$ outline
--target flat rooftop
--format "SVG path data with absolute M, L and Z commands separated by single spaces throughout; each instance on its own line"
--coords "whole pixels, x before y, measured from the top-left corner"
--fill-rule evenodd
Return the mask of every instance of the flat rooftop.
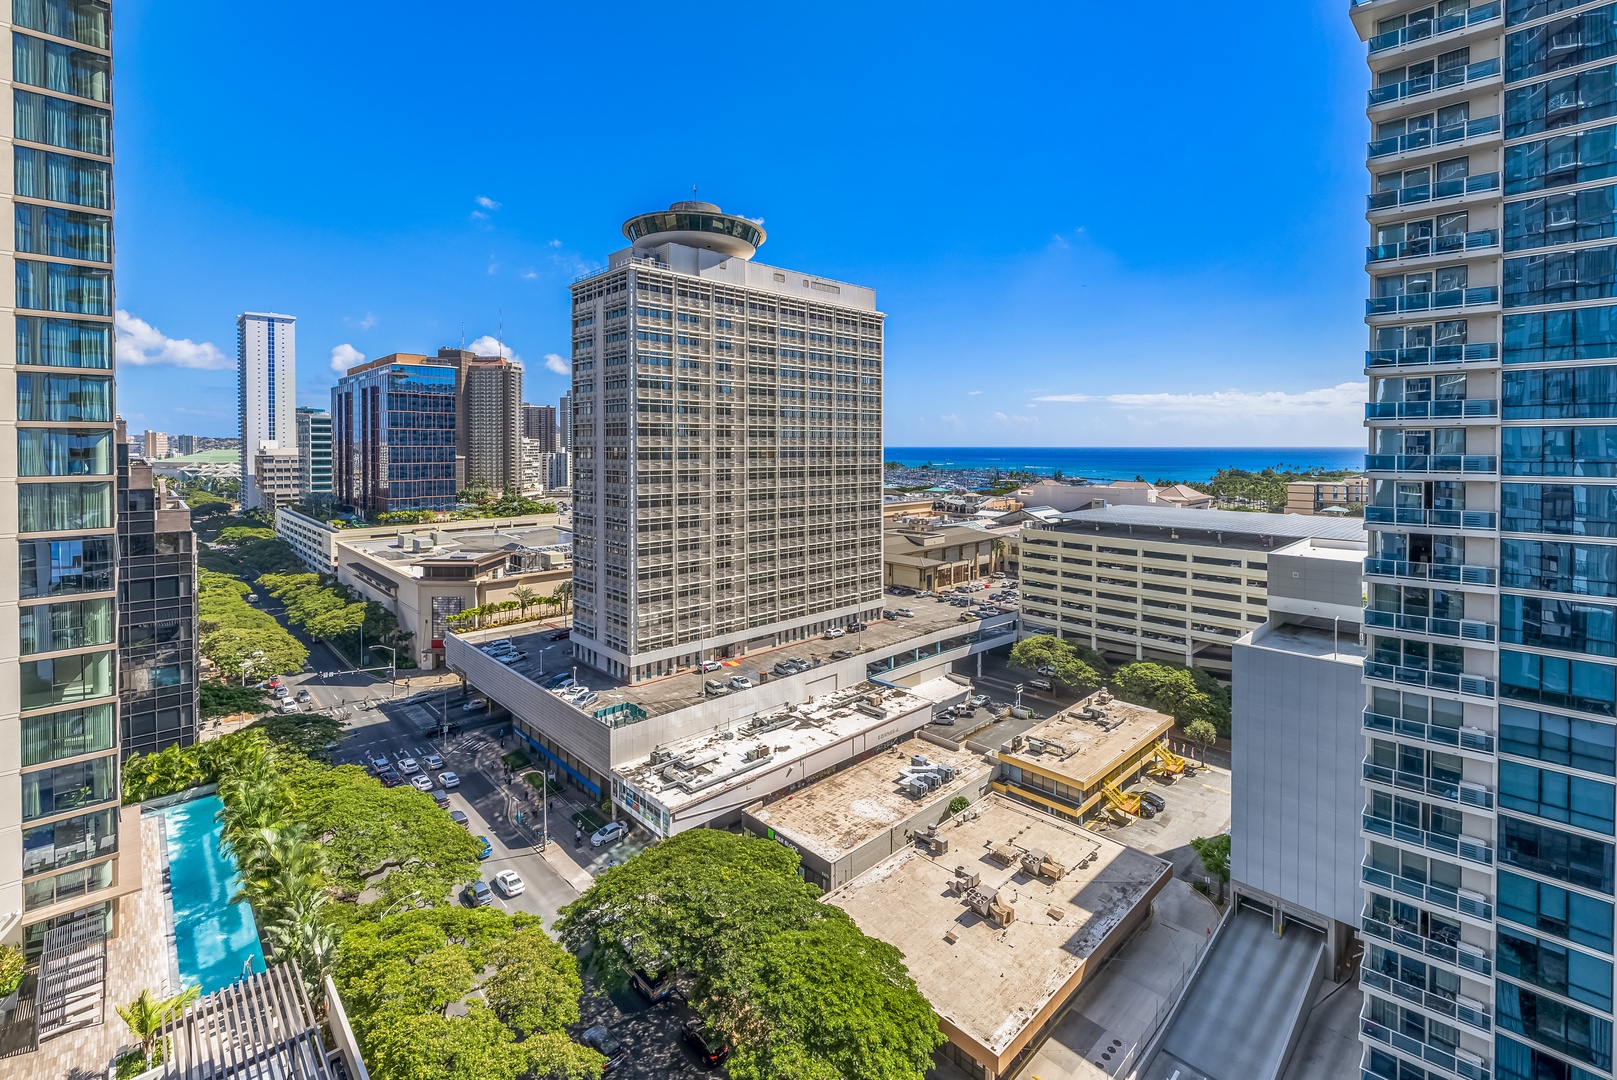
M 938 857 L 916 845 L 889 858 L 823 898 L 847 912 L 864 932 L 899 948 L 921 992 L 948 1023 L 998 1056 L 1014 1045 L 1052 1000 L 1075 989 L 1091 956 L 1136 907 L 1149 899 L 1171 873 L 1170 865 L 1155 857 L 997 795 L 989 795 L 938 828 L 950 849 Z M 1001 927 L 979 915 L 953 887 L 957 867 L 981 877 L 974 890 L 1014 909 L 1013 920 Z M 1021 856 L 1037 851 L 1065 872 L 1058 879 L 1026 873 Z
M 1292 622 L 1271 623 L 1253 629 L 1250 644 L 1259 647 L 1322 659 L 1333 659 L 1360 665 L 1366 657 L 1366 650 L 1360 640 L 1360 627 L 1352 623 L 1339 631 Z
M 629 685 L 591 666 L 576 662 L 578 680 L 600 693 L 592 712 L 625 702 L 635 704 L 650 717 L 672 712 L 712 700 L 704 692 L 706 680 L 725 681 L 740 674 L 758 683 L 760 674 L 787 657 L 827 661 L 831 652 L 843 649 L 857 654 L 891 655 L 895 646 L 949 628 L 957 628 L 962 635 L 978 632 L 1004 636 L 1008 644 L 1015 628 L 1015 604 L 998 604 L 1010 613 L 983 622 L 961 623 L 962 609 L 929 598 L 888 596 L 881 601 L 885 607 L 912 610 L 914 617 L 871 621 L 865 630 L 832 641 L 817 637 L 752 651 L 737 660 L 726 660 L 720 670 L 706 674 L 693 669 Z M 510 637 L 517 648 L 529 655 L 509 668 L 534 683 L 575 666 L 568 641 L 550 642 L 553 626 L 543 626 L 525 633 L 498 630 L 462 635 L 474 647 L 492 639 Z M 974 604 L 986 601 L 985 591 L 970 594 Z M 1004 588 L 1014 588 L 1014 579 L 1002 582 Z
M 1134 506 L 1122 505 L 1077 511 L 1060 515 L 1055 530 L 1064 533 L 1093 533 L 1161 542 L 1177 539 L 1181 542 L 1223 547 L 1268 550 L 1293 541 L 1313 537 L 1341 540 L 1363 540 L 1363 519 L 1199 509 L 1193 510 L 1171 505 Z
M 613 771 L 637 790 L 656 799 L 670 814 L 707 799 L 829 746 L 836 745 L 898 717 L 922 711 L 928 719 L 936 703 L 961 693 L 960 685 L 940 676 L 911 690 L 866 682 L 798 704 L 785 706 L 729 723 L 702 735 L 667 744 L 646 757 L 617 766 Z
M 403 532 L 396 536 L 363 536 L 348 540 L 340 532 L 335 536 L 338 545 L 390 563 L 413 564 L 426 560 L 452 558 L 459 554 L 475 556 L 501 551 L 530 550 L 562 550 L 570 548 L 572 534 L 569 530 L 546 527 L 523 527 L 503 529 L 492 527 L 479 531 L 461 531 L 443 534 L 442 542 L 429 549 L 417 551 L 399 545 L 401 539 L 408 545 L 414 538 L 432 538 L 433 532 L 424 529 L 418 532 Z
M 996 767 L 981 754 L 959 748 L 945 748 L 921 738 L 910 738 L 890 749 L 758 809 L 751 815 L 803 850 L 809 851 L 832 863 L 916 813 L 921 806 L 948 801 L 959 792 L 979 787 L 981 780 Z M 916 756 L 924 756 L 930 764 L 953 768 L 954 778 L 918 799 L 906 793 L 899 779 Z
M 1114 699 L 1104 702 L 1098 692 L 1025 731 L 1019 748 L 1008 744 L 1000 749 L 1000 758 L 1021 760 L 1047 773 L 1068 778 L 1075 786 L 1088 788 L 1099 782 L 1119 761 L 1134 752 L 1144 743 L 1158 739 L 1173 726 L 1173 718 L 1148 708 Z M 1100 716 L 1086 716 L 1093 708 Z

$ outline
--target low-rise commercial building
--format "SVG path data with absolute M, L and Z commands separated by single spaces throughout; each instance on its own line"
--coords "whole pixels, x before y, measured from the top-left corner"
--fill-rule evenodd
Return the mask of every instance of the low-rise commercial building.
M 883 582 L 885 587 L 902 586 L 924 591 L 932 591 L 985 578 L 1001 568 L 1007 548 L 1007 540 L 979 527 L 916 523 L 891 526 L 883 534 Z
M 516 599 L 517 589 L 527 588 L 538 598 L 552 598 L 562 584 L 571 580 L 570 534 L 551 526 L 524 528 L 493 528 L 482 522 L 480 529 L 445 532 L 427 528 L 386 537 L 337 536 L 335 543 L 338 580 L 365 598 L 381 603 L 394 613 L 402 629 L 412 633 L 415 664 L 426 669 L 440 667 L 451 618 L 463 610 Z
M 1213 506 L 1213 497 L 1182 484 L 1161 488 L 1145 481 L 1101 481 L 1072 483 L 1056 480 L 1040 480 L 1016 490 L 1013 497 L 1025 506 L 1047 506 L 1065 514 L 1094 506 L 1158 506 L 1201 509 Z
M 1025 634 L 1044 633 L 1077 640 L 1117 660 L 1165 660 L 1230 673 L 1233 643 L 1267 618 L 1268 555 L 1276 548 L 1307 537 L 1353 541 L 1362 535 L 1361 521 L 1215 510 L 1186 511 L 1172 506 L 1111 506 L 1063 515 L 1053 524 L 1026 522 L 1022 527 L 1020 566 Z
M 284 447 L 262 442 L 253 453 L 253 477 L 255 497 L 254 507 L 273 511 L 298 500 L 301 487 L 301 474 L 299 453 L 295 446 Z
M 559 518 L 554 514 L 527 515 L 511 518 L 483 519 L 450 519 L 427 525 L 405 525 L 351 526 L 312 516 L 299 510 L 283 507 L 276 511 L 275 530 L 278 538 L 286 542 L 300 561 L 312 572 L 336 574 L 338 566 L 337 543 L 339 539 L 354 542 L 423 532 L 453 535 L 463 532 L 478 532 L 493 529 L 516 530 L 557 527 Z
M 943 1052 L 971 1076 L 991 1080 L 1011 1074 L 1091 974 L 1150 917 L 1151 902 L 1171 876 L 1172 867 L 1162 860 L 1006 798 L 990 795 L 823 898 L 846 912 L 866 934 L 898 947 L 918 988 L 931 1005 L 948 1040 Z
M 1287 500 L 1284 513 L 1311 516 L 1329 511 L 1338 512 L 1365 507 L 1371 495 L 1371 480 L 1361 476 L 1332 481 L 1299 481 L 1286 484 Z
M 783 789 L 744 810 L 742 824 L 747 831 L 776 841 L 799 853 L 803 877 L 828 892 L 835 889 L 913 843 L 915 836 L 947 819 L 949 805 L 958 797 L 974 802 L 987 792 L 997 764 L 991 755 L 965 748 L 922 731 L 828 777 Z
M 1041 722 L 1007 742 L 999 750 L 1000 769 L 993 790 L 1078 823 L 1108 809 L 1119 809 L 1115 796 L 1161 757 L 1160 742 L 1173 726 L 1173 718 L 1142 706 L 1123 702 L 1101 692 Z
M 228 479 L 239 479 L 241 468 L 241 452 L 236 449 L 208 449 L 169 457 L 160 461 L 148 462 L 153 466 L 154 475 L 182 481 L 200 480 L 213 481 Z

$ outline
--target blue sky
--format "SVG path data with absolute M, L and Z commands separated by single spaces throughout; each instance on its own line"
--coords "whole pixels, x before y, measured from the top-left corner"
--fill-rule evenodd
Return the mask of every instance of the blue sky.
M 420 352 L 496 334 L 525 362 L 528 401 L 553 403 L 567 384 L 568 284 L 621 245 L 621 221 L 691 193 L 766 223 L 760 260 L 872 286 L 887 317 L 887 442 L 892 445 L 1348 445 L 1362 442 L 1364 62 L 1342 0 L 1249 0 L 1239 12 L 1202 2 L 1029 4 L 614 5 L 362 3 L 205 4 L 188 0 L 117 0 L 115 14 L 120 409 L 135 428 L 234 435 L 234 315 L 248 309 L 298 315 L 299 402 L 326 405 L 334 358 Z

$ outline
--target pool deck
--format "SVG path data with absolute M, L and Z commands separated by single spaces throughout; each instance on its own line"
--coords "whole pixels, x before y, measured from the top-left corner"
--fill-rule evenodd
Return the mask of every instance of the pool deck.
M 117 936 L 107 942 L 108 966 L 103 1021 L 97 1025 L 70 1031 L 42 1043 L 37 1052 L 7 1059 L 0 1066 L 0 1075 L 26 1077 L 30 1080 L 86 1080 L 102 1076 L 118 1054 L 134 1043 L 114 1007 L 134 1000 L 145 987 L 164 997 L 177 991 L 170 981 L 168 949 L 155 943 L 166 941 L 168 930 L 167 902 L 163 882 L 162 844 L 156 815 L 139 816 L 141 888 L 122 897 Z

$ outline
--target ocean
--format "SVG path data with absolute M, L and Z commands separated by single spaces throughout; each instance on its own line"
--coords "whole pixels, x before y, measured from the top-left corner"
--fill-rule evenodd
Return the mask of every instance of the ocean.
M 998 468 L 1001 472 L 1026 471 L 1046 476 L 1060 470 L 1066 478 L 1132 480 L 1138 476 L 1150 481 L 1162 479 L 1178 482 L 1207 480 L 1221 468 L 1236 468 L 1256 472 L 1268 468 L 1338 470 L 1363 468 L 1365 452 L 1362 447 L 1085 448 L 947 447 L 886 447 L 884 460 L 911 466 L 931 465 L 941 468 L 985 472 Z

